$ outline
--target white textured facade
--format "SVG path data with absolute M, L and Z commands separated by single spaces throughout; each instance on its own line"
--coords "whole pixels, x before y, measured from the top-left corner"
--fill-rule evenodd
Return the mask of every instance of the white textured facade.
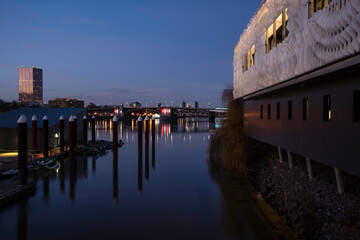
M 269 0 L 263 3 L 250 22 L 247 28 L 243 33 L 234 50 L 234 58 L 233 62 L 234 72 L 234 98 L 238 98 L 273 85 L 289 79 L 345 57 L 359 53 L 360 45 L 360 0 L 324 0 L 325 4 L 322 9 L 315 12 L 309 11 L 310 4 L 315 0 Z M 286 28 L 288 32 L 283 40 L 274 46 L 269 50 L 267 45 L 269 28 L 274 22 L 286 10 Z M 255 56 L 249 60 L 244 60 L 244 55 L 249 59 L 249 55 Z M 244 70 L 246 64 L 246 70 Z

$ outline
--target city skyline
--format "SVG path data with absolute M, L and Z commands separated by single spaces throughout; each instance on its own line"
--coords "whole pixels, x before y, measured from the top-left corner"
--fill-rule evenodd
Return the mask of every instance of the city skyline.
M 159 102 L 177 105 L 183 101 L 192 102 L 198 101 L 201 107 L 208 103 L 215 107 L 220 105 L 222 89 L 232 86 L 232 64 L 234 47 L 249 19 L 260 5 L 260 1 L 245 3 L 236 0 L 227 2 L 198 0 L 189 2 L 145 1 L 107 1 L 101 4 L 94 2 L 81 2 L 71 3 L 66 1 L 53 3 L 38 1 L 30 4 L 25 1 L 5 3 L 0 15 L 0 27 L 5 37 L 0 40 L 0 98 L 9 101 L 17 99 L 17 66 L 37 66 L 43 68 L 44 103 L 57 97 L 67 97 L 85 100 L 86 104 L 93 102 L 100 104 L 119 104 L 138 100 L 144 105 Z

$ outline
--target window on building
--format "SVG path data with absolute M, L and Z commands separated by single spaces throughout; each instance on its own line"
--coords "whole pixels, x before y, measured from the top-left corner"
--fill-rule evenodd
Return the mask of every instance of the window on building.
M 269 120 L 271 117 L 271 106 L 272 105 L 268 104 L 268 113 L 267 116 Z
M 280 119 L 280 102 L 278 102 L 277 105 L 277 119 Z
M 354 91 L 353 98 L 353 121 L 356 122 L 360 122 L 360 90 L 356 90 L 358 91 Z
M 304 99 L 303 100 L 303 120 L 308 120 L 309 118 L 309 100 L 310 99 L 306 98 Z
M 244 64 L 245 66 L 245 71 L 249 70 L 248 69 L 248 57 L 247 52 L 244 56 L 245 60 Z
M 255 63 L 255 45 L 253 45 L 250 50 L 249 52 L 250 60 L 250 67 L 254 65 Z
M 255 45 L 253 45 L 250 49 L 242 58 L 242 71 L 244 72 L 250 69 L 250 67 L 254 65 L 255 63 Z
M 246 61 L 246 57 L 244 55 L 242 58 L 242 72 L 245 72 L 246 70 L 246 66 L 245 65 Z
M 308 18 L 311 18 L 314 12 L 316 12 L 323 9 L 324 8 L 328 7 L 329 3 L 333 1 L 331 0 L 310 0 L 308 3 Z
M 325 95 L 323 98 L 323 120 L 326 121 L 330 121 L 331 119 L 331 95 Z
M 263 105 L 261 105 L 260 108 L 260 118 L 263 119 Z
M 292 120 L 292 101 L 288 101 L 288 120 Z
M 267 53 L 269 52 L 285 39 L 288 35 L 287 25 L 288 19 L 287 13 L 287 9 L 285 9 L 271 25 L 266 31 L 265 34 L 266 41 L 265 44 L 265 52 Z

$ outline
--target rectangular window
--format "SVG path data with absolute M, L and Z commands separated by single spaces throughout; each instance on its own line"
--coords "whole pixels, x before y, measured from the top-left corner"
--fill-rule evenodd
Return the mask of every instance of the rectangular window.
M 317 0 L 316 6 L 316 10 L 320 10 L 324 8 L 324 1 L 322 0 Z
M 331 95 L 325 95 L 323 98 L 323 121 L 330 121 L 331 119 Z
M 309 100 L 310 99 L 306 98 L 304 99 L 303 100 L 303 120 L 308 120 L 309 118 Z
M 267 115 L 269 120 L 271 117 L 271 106 L 272 105 L 268 104 L 268 114 Z
M 286 9 L 282 11 L 282 12 L 274 21 L 265 32 L 265 53 L 268 53 L 280 43 L 287 37 L 289 33 L 287 29 L 287 24 L 288 20 L 287 9 Z
M 292 120 L 292 101 L 288 101 L 288 120 Z
M 253 66 L 255 63 L 255 45 L 253 45 L 250 50 L 249 52 L 250 58 L 250 66 Z
M 277 105 L 277 119 L 280 119 L 280 102 L 278 102 Z
M 263 119 L 263 105 L 261 105 L 260 110 L 260 118 Z
M 244 64 L 245 68 L 245 71 L 249 70 L 248 69 L 248 59 L 247 52 L 244 56 L 244 62 L 245 66 Z
M 353 98 L 353 121 L 356 122 L 360 122 L 360 90 L 356 91 L 354 91 Z
M 245 56 L 243 56 L 242 59 L 242 70 L 243 74 L 246 70 L 245 69 L 245 64 L 246 63 L 245 59 L 246 61 Z

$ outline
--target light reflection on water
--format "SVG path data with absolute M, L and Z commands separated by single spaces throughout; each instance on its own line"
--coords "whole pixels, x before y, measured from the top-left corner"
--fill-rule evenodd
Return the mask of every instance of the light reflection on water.
M 119 121 L 119 137 L 126 143 L 118 151 L 118 155 L 113 157 L 112 152 L 102 156 L 77 156 L 75 161 L 61 160 L 59 170 L 38 175 L 36 193 L 6 206 L 0 210 L 0 239 L 100 239 L 205 239 L 233 239 L 235 235 L 228 228 L 227 220 L 224 220 L 224 200 L 218 185 L 209 175 L 207 149 L 210 136 L 208 121 L 186 120 L 182 119 L 174 123 L 161 123 L 156 119 L 154 133 L 152 130 L 154 126 L 150 125 L 150 131 L 146 142 L 146 133 L 143 132 L 143 147 L 138 152 L 137 137 L 137 124 L 135 120 L 125 122 Z M 112 140 L 111 121 L 97 121 L 96 133 L 97 139 Z

